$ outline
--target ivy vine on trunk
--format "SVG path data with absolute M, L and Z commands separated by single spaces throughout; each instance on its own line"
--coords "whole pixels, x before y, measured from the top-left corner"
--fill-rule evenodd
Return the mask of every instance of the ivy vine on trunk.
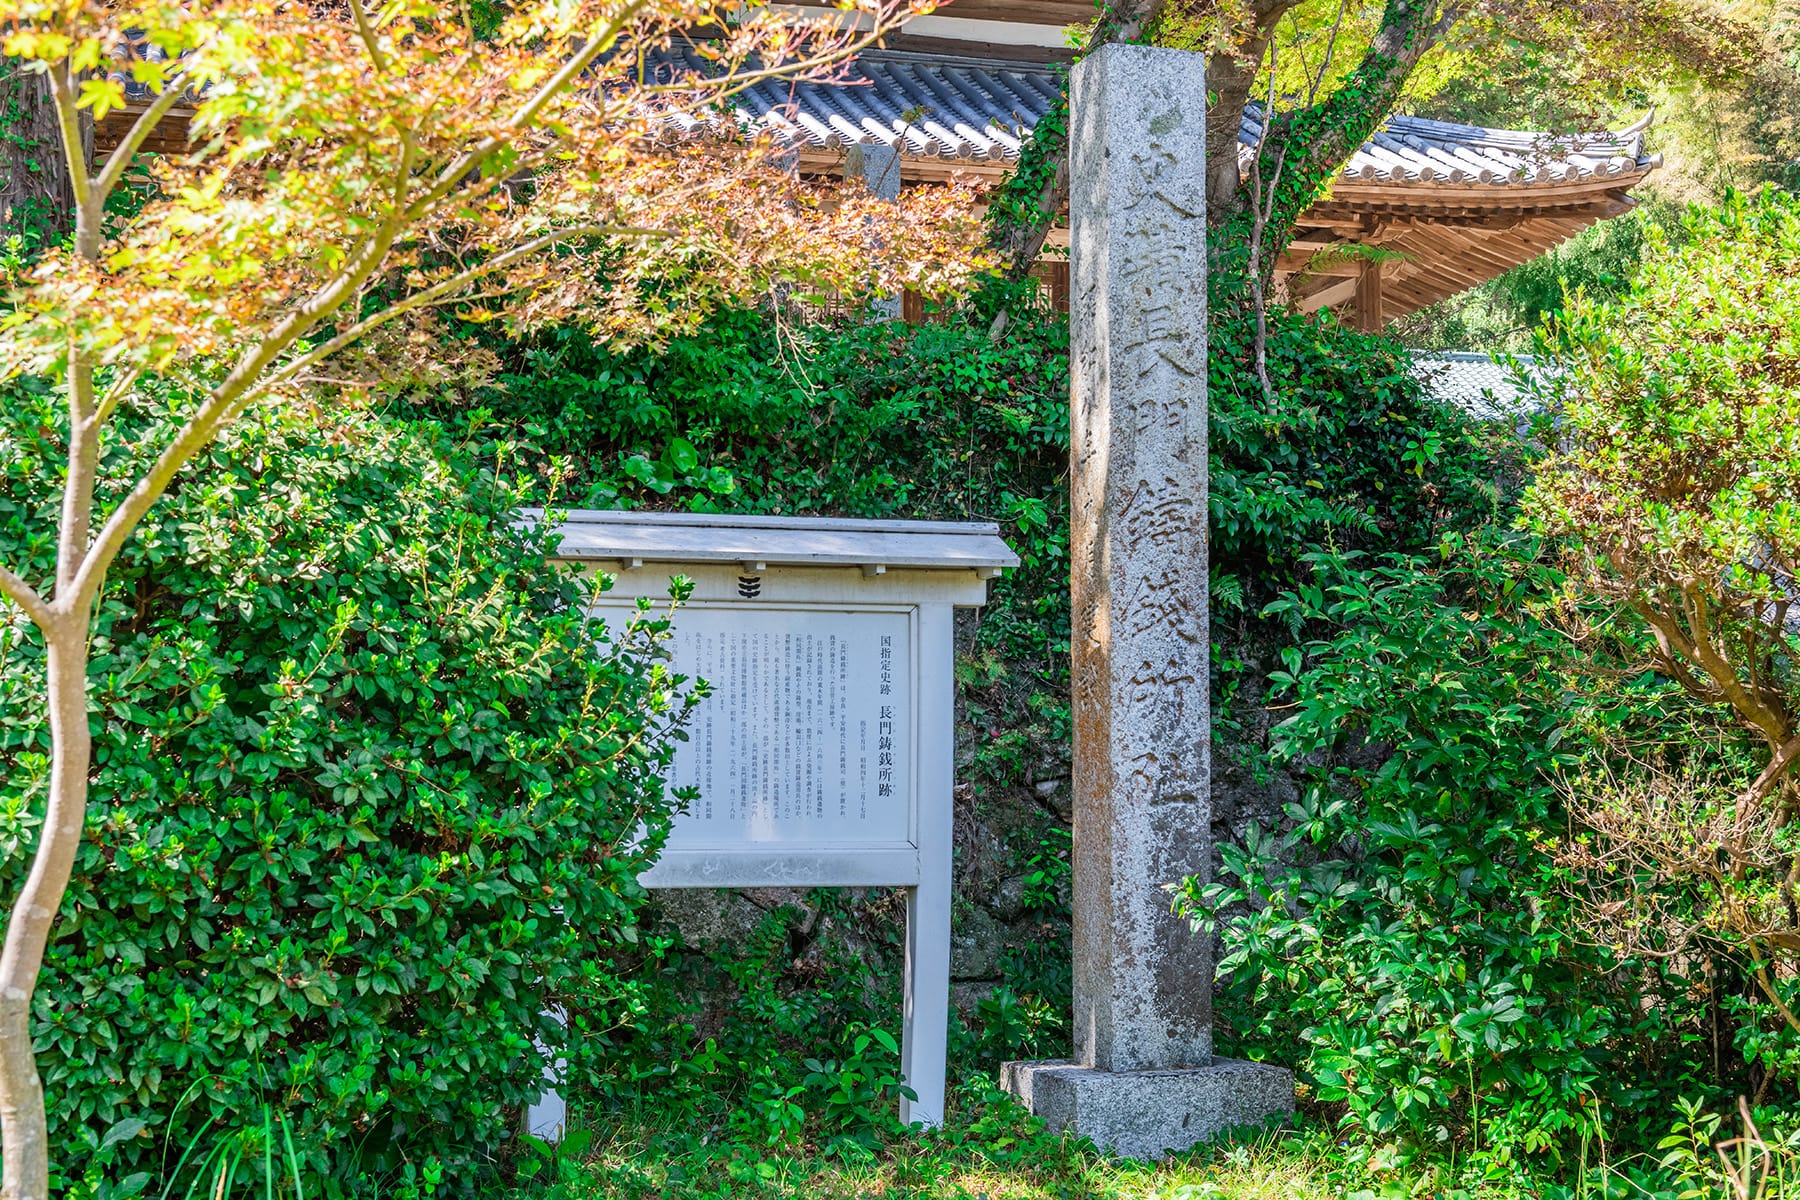
M 28 252 L 68 234 L 75 224 L 75 190 L 62 147 L 60 126 L 48 74 L 14 66 L 0 76 L 0 235 L 20 235 Z M 78 126 L 84 161 L 92 157 L 92 123 L 83 112 Z
M 1468 10 L 1468 4 L 1420 0 L 1387 0 L 1373 41 L 1348 80 L 1316 102 L 1275 117 L 1258 149 L 1260 174 L 1272 187 L 1256 268 L 1266 285 L 1300 218 L 1336 170 L 1386 119 L 1418 64 Z M 1279 23 L 1300 0 L 1251 0 L 1239 13 L 1241 24 L 1205 60 L 1205 80 L 1209 95 L 1207 189 L 1214 269 L 1228 277 L 1214 295 L 1241 310 L 1249 305 L 1248 284 L 1250 227 L 1256 208 L 1251 176 L 1238 157 L 1240 129 Z M 1067 204 L 1069 195 L 1067 94 L 1041 121 L 1022 155 L 1020 165 L 989 209 L 992 238 L 1005 263 L 1003 278 L 1010 285 L 1022 285 L 1041 252 L 1045 237 Z M 1083 53 L 1105 43 L 1154 36 L 1167 9 L 1161 4 L 1116 7 L 1097 23 Z M 1007 323 L 1003 310 L 992 331 L 997 338 Z

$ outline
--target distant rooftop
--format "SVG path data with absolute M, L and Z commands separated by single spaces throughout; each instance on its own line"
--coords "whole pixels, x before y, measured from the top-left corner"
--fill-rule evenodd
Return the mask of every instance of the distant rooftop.
M 1415 352 L 1413 356 L 1414 371 L 1434 398 L 1461 408 L 1482 421 L 1515 420 L 1529 416 L 1537 408 L 1533 398 L 1519 383 L 1519 372 L 1540 379 L 1549 378 L 1550 368 L 1542 366 L 1531 356 L 1513 356 L 1507 361 L 1499 361 L 1487 354 L 1463 352 Z
M 1622 131 L 1566 135 L 1494 129 L 1394 115 L 1348 158 L 1327 191 L 1306 210 L 1275 267 L 1292 303 L 1306 313 L 1332 308 L 1367 330 L 1497 277 L 1602 219 L 1624 214 L 1637 203 L 1629 192 L 1660 163 L 1646 148 L 1649 117 Z M 703 137 L 729 129 L 762 131 L 790 149 L 797 170 L 816 177 L 841 174 L 851 145 L 883 143 L 897 150 L 902 180 L 915 185 L 965 177 L 999 179 L 1014 169 L 1031 130 L 1058 99 L 1063 80 L 1049 59 L 1064 26 L 1093 18 L 1088 0 L 959 0 L 944 13 L 921 19 L 918 34 L 895 34 L 890 48 L 863 53 L 832 83 L 763 79 L 748 87 L 714 115 L 669 114 L 666 129 L 678 137 Z M 95 149 L 109 151 L 150 102 L 146 91 L 129 73 L 128 59 L 160 55 L 153 46 L 121 46 L 115 76 L 125 87 L 126 103 L 95 124 Z M 717 69 L 717 63 L 679 44 L 644 61 L 643 68 L 668 80 Z M 147 152 L 173 154 L 187 150 L 190 109 L 177 106 L 143 144 Z M 1067 293 L 1067 229 L 1052 230 L 1043 264 L 1053 296 Z M 1255 152 L 1265 114 L 1254 104 L 1243 115 L 1238 141 L 1240 159 Z M 1345 254 L 1346 247 L 1379 248 L 1381 255 Z M 1196 70 L 1193 96 L 1204 97 L 1204 84 Z
M 1061 81 L 1049 66 L 870 50 L 857 58 L 837 83 L 762 80 L 733 99 L 732 120 L 765 131 L 797 148 L 835 150 L 856 143 L 882 143 L 895 147 L 904 158 L 960 160 L 962 165 L 1016 163 L 1025 137 L 1060 95 Z M 1473 189 L 1634 181 L 1655 167 L 1644 146 L 1647 121 L 1627 130 L 1563 136 L 1496 129 L 1396 115 L 1357 150 L 1339 173 L 1343 182 Z M 692 49 L 672 48 L 652 70 L 704 74 L 715 66 Z M 1262 109 L 1253 103 L 1245 112 L 1239 139 L 1240 155 L 1249 155 L 1262 138 Z M 683 117 L 683 132 L 696 132 L 700 123 Z

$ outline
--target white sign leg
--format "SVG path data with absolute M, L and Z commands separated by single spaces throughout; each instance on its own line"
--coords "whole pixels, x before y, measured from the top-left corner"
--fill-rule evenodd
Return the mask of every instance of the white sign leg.
M 901 1098 L 900 1121 L 937 1128 L 944 1120 L 951 919 L 951 839 L 954 773 L 953 608 L 946 604 L 919 606 L 918 668 L 920 684 L 914 693 L 919 741 L 917 838 L 921 873 L 918 886 L 908 891 L 902 1069 L 905 1083 L 917 1094 L 917 1101 Z

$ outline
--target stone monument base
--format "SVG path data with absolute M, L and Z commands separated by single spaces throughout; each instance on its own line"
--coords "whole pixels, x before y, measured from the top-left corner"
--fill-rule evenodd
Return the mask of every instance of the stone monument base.
M 1002 1064 L 1001 1085 L 1057 1132 L 1069 1130 L 1089 1138 L 1103 1149 L 1125 1157 L 1152 1160 L 1190 1148 L 1231 1128 L 1262 1125 L 1270 1116 L 1291 1114 L 1295 1104 L 1292 1072 L 1272 1065 L 1216 1057 L 1208 1067 L 1114 1072 L 1082 1067 L 1069 1060 L 1016 1061 Z

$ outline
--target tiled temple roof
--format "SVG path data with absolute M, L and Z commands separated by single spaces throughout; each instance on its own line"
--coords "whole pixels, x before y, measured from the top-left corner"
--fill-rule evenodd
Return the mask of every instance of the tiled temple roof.
M 1052 70 L 1011 63 L 982 63 L 876 51 L 865 53 L 834 83 L 763 81 L 733 99 L 736 122 L 772 133 L 798 148 L 838 149 L 855 142 L 884 141 L 912 159 L 946 159 L 1002 165 L 1017 161 L 1024 138 L 1053 103 L 1061 85 Z M 1473 186 L 1622 180 L 1648 173 L 1656 161 L 1644 154 L 1644 130 L 1555 137 L 1537 133 L 1499 130 L 1396 115 L 1342 167 L 1344 181 Z M 1253 105 L 1245 115 L 1239 141 L 1246 156 L 1261 137 L 1262 111 Z M 676 51 L 657 65 L 661 71 L 706 70 L 703 59 Z M 689 133 L 701 123 L 689 121 Z
M 1276 267 L 1292 303 L 1306 311 L 1330 308 L 1361 313 L 1357 263 L 1333 259 L 1346 243 L 1380 247 L 1388 253 L 1367 306 L 1371 327 L 1490 280 L 1598 221 L 1628 211 L 1635 202 L 1628 191 L 1659 164 L 1644 148 L 1647 120 L 1624 132 L 1566 136 L 1499 130 L 1396 115 L 1350 157 L 1326 194 L 1309 207 Z M 968 175 L 1000 176 L 1016 163 L 1029 132 L 1054 103 L 1062 85 L 1054 68 L 1016 62 L 890 51 L 866 52 L 830 83 L 760 80 L 734 97 L 716 119 L 669 115 L 668 132 L 676 137 L 703 136 L 724 126 L 770 131 L 794 150 L 798 170 L 816 174 L 842 171 L 844 150 L 853 143 L 884 142 L 898 148 L 904 180 L 917 183 Z M 129 101 L 96 125 L 96 147 L 110 148 L 149 100 L 124 73 Z M 143 144 L 148 152 L 181 153 L 187 146 L 188 110 L 177 108 Z M 692 50 L 676 50 L 651 60 L 645 69 L 666 79 L 716 68 Z M 1261 139 L 1261 109 L 1251 106 L 1239 132 L 1240 157 L 1247 158 Z M 134 54 L 159 53 L 138 45 Z
M 1413 352 L 1411 368 L 1433 398 L 1461 408 L 1479 419 L 1520 421 L 1534 412 L 1538 401 L 1520 384 L 1520 372 L 1540 382 L 1554 378 L 1555 372 L 1528 355 L 1513 356 L 1503 361 L 1482 353 L 1446 351 L 1428 352 Z
M 1053 69 L 1017 63 L 993 63 L 871 50 L 846 67 L 839 83 L 760 81 L 733 99 L 733 116 L 738 124 L 769 131 L 796 148 L 836 150 L 853 143 L 877 141 L 895 145 L 904 158 L 957 160 L 1003 167 L 1018 160 L 1024 139 L 1057 98 L 1061 84 Z M 1500 130 L 1395 115 L 1343 165 L 1342 181 L 1471 186 L 1621 180 L 1643 175 L 1657 164 L 1644 154 L 1644 130 L 1555 137 L 1538 133 Z M 649 68 L 656 73 L 705 72 L 709 63 L 690 50 L 673 49 Z M 1262 111 L 1254 104 L 1244 113 L 1239 153 L 1247 157 L 1262 135 Z M 129 103 L 148 103 L 148 88 L 120 70 Z M 138 41 L 114 57 L 164 58 L 157 48 Z M 682 133 L 702 132 L 702 122 L 681 116 Z

